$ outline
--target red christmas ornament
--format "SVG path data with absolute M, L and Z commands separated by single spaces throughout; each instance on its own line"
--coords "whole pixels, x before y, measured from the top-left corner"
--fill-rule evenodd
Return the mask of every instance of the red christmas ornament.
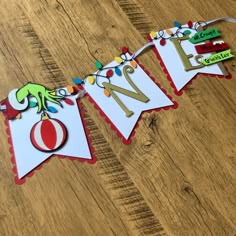
M 53 119 L 49 117 L 47 113 L 43 113 L 42 116 L 41 121 L 38 122 L 32 127 L 30 135 L 31 141 L 34 147 L 41 151 L 48 152 L 54 151 L 55 150 L 63 146 L 65 143 L 67 136 L 67 132 L 66 128 L 62 122 L 56 119 Z
M 113 75 L 113 71 L 110 69 L 109 69 L 106 74 L 108 76 L 106 77 L 111 77 Z

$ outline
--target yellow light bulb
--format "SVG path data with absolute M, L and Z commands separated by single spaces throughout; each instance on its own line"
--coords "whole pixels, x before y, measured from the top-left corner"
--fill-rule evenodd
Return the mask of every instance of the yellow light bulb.
M 119 64 L 121 64 L 123 61 L 121 57 L 115 57 L 114 60 Z
M 95 80 L 93 76 L 90 76 L 88 77 L 88 81 L 92 86 L 95 82 Z
M 54 91 L 49 94 L 53 95 L 56 95 L 56 92 Z
M 152 38 L 153 39 L 157 38 L 157 36 L 156 32 L 152 31 L 150 34 Z

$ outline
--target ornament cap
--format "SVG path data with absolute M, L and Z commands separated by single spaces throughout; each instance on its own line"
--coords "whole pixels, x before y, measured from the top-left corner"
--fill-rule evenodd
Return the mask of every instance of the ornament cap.
M 43 121 L 44 120 L 48 120 L 49 118 L 48 114 L 45 112 L 43 112 L 41 116 L 41 120 Z

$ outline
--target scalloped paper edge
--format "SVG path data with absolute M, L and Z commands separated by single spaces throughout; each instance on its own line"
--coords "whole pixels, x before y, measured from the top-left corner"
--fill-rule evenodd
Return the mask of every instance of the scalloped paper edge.
M 13 145 L 11 135 L 9 124 L 9 122 L 6 116 L 4 115 L 5 116 L 5 120 L 4 122 L 6 126 L 6 133 L 8 136 L 8 142 L 10 146 L 9 150 L 12 156 L 11 155 L 11 160 L 13 167 L 12 169 L 15 176 L 14 180 L 17 185 L 21 185 L 25 183 L 27 178 L 31 177 L 34 175 L 35 171 L 40 170 L 43 166 L 45 164 L 49 162 L 51 158 L 55 157 L 62 158 L 62 159 L 66 158 L 72 161 L 76 160 L 83 163 L 86 162 L 90 164 L 94 164 L 96 161 L 96 157 L 94 154 L 94 148 L 92 144 L 92 140 L 89 135 L 89 131 L 84 117 L 84 113 L 82 110 L 82 105 L 79 100 L 81 99 L 77 99 L 77 104 L 79 113 L 81 117 L 82 122 L 87 140 L 91 156 L 92 159 L 77 158 L 69 156 L 59 155 L 53 154 L 50 156 L 40 164 L 33 169 L 27 174 L 23 177 L 19 179 L 17 169 L 15 157 Z
M 100 114 L 104 119 L 110 126 L 112 130 L 114 130 L 119 138 L 121 138 L 122 142 L 126 145 L 127 145 L 131 144 L 132 140 L 133 136 L 134 137 L 137 127 L 138 129 L 138 124 L 141 119 L 144 112 L 148 112 L 149 113 L 153 111 L 157 111 L 157 112 L 163 109 L 164 110 L 169 110 L 170 108 L 175 109 L 178 107 L 178 103 L 177 102 L 173 100 L 171 96 L 167 94 L 167 91 L 161 87 L 161 86 L 156 80 L 153 76 L 151 76 L 150 72 L 147 70 L 145 68 L 139 61 L 136 57 L 135 59 L 134 59 L 137 63 L 148 76 L 156 85 L 174 104 L 170 106 L 167 106 L 159 108 L 148 110 L 143 111 L 137 121 L 128 139 L 126 139 L 112 122 L 106 115 L 103 111 L 97 104 L 93 99 L 87 92 L 85 95 L 86 96 L 87 96 L 89 101 L 93 104 L 95 109 L 99 111 Z M 131 56 L 132 54 L 132 53 L 128 51 L 128 49 L 127 47 L 123 47 L 122 50 L 127 50 L 127 51 Z M 80 86 L 79 87 L 80 89 L 84 89 Z
M 232 74 L 229 72 L 227 67 L 225 66 L 224 66 L 228 74 L 227 76 L 221 75 L 212 74 L 204 73 L 197 73 L 180 91 L 178 91 L 166 67 L 156 47 L 154 46 L 153 45 L 153 50 L 156 55 L 157 58 L 160 63 L 160 67 L 161 66 L 163 71 L 166 75 L 169 82 L 174 91 L 175 95 L 180 96 L 183 94 L 183 91 L 186 91 L 188 87 L 188 86 L 192 84 L 193 80 L 198 79 L 196 78 L 200 75 L 213 77 L 221 79 L 224 78 L 228 80 L 232 79 Z M 150 42 L 154 42 L 153 41 L 149 34 L 147 37 Z

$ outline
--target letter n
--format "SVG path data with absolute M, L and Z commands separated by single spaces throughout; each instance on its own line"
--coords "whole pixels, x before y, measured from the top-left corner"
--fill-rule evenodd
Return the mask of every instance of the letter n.
M 123 70 L 124 76 L 128 82 L 136 92 L 131 91 L 112 84 L 111 83 L 103 82 L 102 84 L 104 87 L 110 94 L 113 98 L 119 105 L 126 114 L 127 117 L 129 117 L 133 115 L 133 111 L 129 110 L 125 105 L 119 98 L 115 92 L 116 92 L 120 93 L 137 100 L 145 103 L 149 101 L 149 98 L 145 95 L 142 92 L 133 82 L 130 78 L 128 74 L 128 72 L 133 74 L 134 70 L 131 66 L 127 65 L 123 67 Z

